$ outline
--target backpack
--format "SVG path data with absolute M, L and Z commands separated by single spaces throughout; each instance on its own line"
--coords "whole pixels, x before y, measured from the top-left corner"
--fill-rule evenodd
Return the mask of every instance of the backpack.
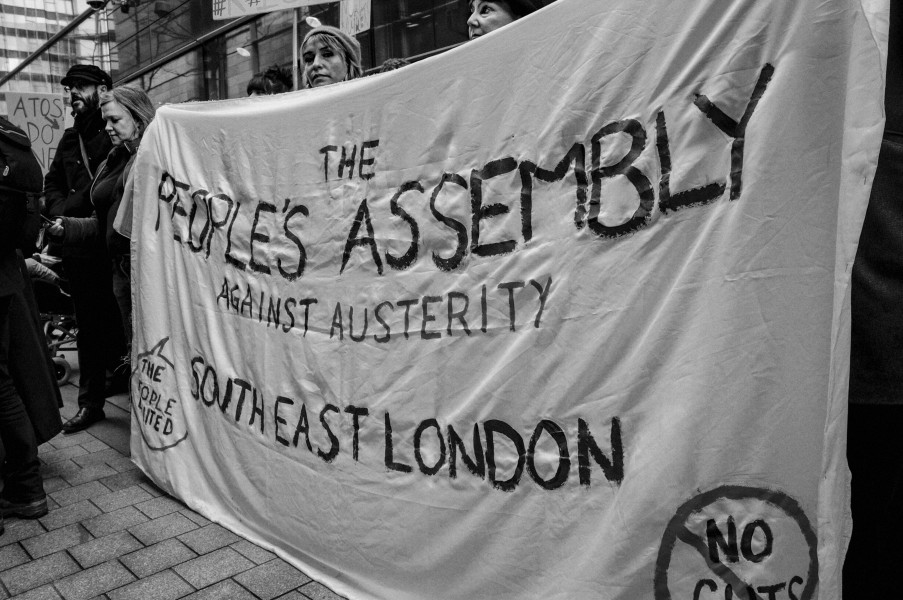
M 0 116 L 0 245 L 19 248 L 33 244 L 40 226 L 40 216 L 37 210 L 40 195 L 43 189 L 43 174 L 39 163 L 31 150 L 31 144 L 26 132 Z

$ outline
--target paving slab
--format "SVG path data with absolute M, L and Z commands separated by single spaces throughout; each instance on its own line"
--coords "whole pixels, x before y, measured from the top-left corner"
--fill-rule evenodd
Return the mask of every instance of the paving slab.
M 107 597 L 111 600 L 175 600 L 193 592 L 195 589 L 170 569 L 139 580 L 120 588 L 108 592 Z
M 72 485 L 67 478 L 74 476 L 81 471 L 81 467 L 70 460 L 72 459 L 66 459 L 44 464 L 41 465 L 40 471 L 43 479 L 48 479 L 54 477 L 60 477 L 67 480 L 68 485 Z
M 95 452 L 108 449 L 109 447 L 107 444 L 97 439 L 92 438 L 90 441 L 81 444 L 81 446 L 89 452 Z
M 142 548 L 142 544 L 127 531 L 121 531 L 116 533 L 93 540 L 69 549 L 69 554 L 84 568 L 88 568 Z
M 11 544 L 0 549 L 0 572 L 4 571 L 29 561 L 31 558 L 25 551 L 20 544 Z
M 347 600 L 347 598 L 337 594 L 325 586 L 318 582 L 312 582 L 299 588 L 298 591 L 311 600 Z
M 72 486 L 117 474 L 117 471 L 108 465 L 101 463 L 99 464 L 93 464 L 83 467 L 77 472 L 73 474 L 64 476 L 64 477 Z
M 122 459 L 124 455 L 117 450 L 112 448 L 90 453 L 86 452 L 79 456 L 73 457 L 73 462 L 83 467 L 85 467 L 96 464 L 104 464 L 112 460 Z
M 50 493 L 50 497 L 61 506 L 65 506 L 110 493 L 110 490 L 97 481 L 93 481 L 74 486 L 69 486 L 57 491 Z
M 0 547 L 6 546 L 27 538 L 44 533 L 46 530 L 38 520 L 23 520 L 7 519 L 5 523 L 5 533 L 0 538 Z
M 184 600 L 257 600 L 254 595 L 230 579 L 225 580 L 187 596 Z
M 179 511 L 184 515 L 198 525 L 202 527 L 209 525 L 211 521 L 190 509 L 186 508 Z
M 130 403 L 129 399 L 128 394 L 121 394 L 109 398 L 107 402 L 117 407 L 126 412 L 130 411 Z
M 160 496 L 135 505 L 137 509 L 146 514 L 149 518 L 154 519 L 179 511 L 185 508 L 183 504 L 172 498 L 167 496 Z
M 132 506 L 125 506 L 125 507 L 85 520 L 82 523 L 89 532 L 96 537 L 100 537 L 126 529 L 148 521 L 146 516 Z
M 80 445 L 73 445 L 68 447 L 60 449 L 51 449 L 47 451 L 39 453 L 39 457 L 45 464 L 72 459 L 88 454 L 88 451 Z
M 95 439 L 88 431 L 83 431 L 68 435 L 61 433 L 48 442 L 53 448 L 61 449 L 91 441 Z
M 234 576 L 234 580 L 263 600 L 271 600 L 293 589 L 310 582 L 311 578 L 281 559 L 278 558 Z
M 241 540 L 229 546 L 237 551 L 257 564 L 262 564 L 276 558 L 275 554 L 260 547 L 246 540 Z
M 10 594 L 14 596 L 44 585 L 71 574 L 77 572 L 81 569 L 68 554 L 63 551 L 18 566 L 0 573 L 0 579 Z
M 104 512 L 110 512 L 124 507 L 133 505 L 153 498 L 145 489 L 136 484 L 123 489 L 97 496 L 92 499 L 93 503 Z
M 170 538 L 151 546 L 136 551 L 120 558 L 123 565 L 139 578 L 144 578 L 197 557 L 197 554 L 180 541 L 174 538 Z
M 97 423 L 90 428 L 91 435 L 95 438 L 100 440 L 112 448 L 118 450 L 124 455 L 129 455 L 130 437 L 130 413 L 123 410 L 109 401 L 104 408 L 106 419 Z
M 233 576 L 255 566 L 254 563 L 230 548 L 223 548 L 199 557 L 174 567 L 174 571 L 196 588 L 200 589 L 222 580 Z
M 50 511 L 47 515 L 39 519 L 40 522 L 46 529 L 51 530 L 67 526 L 101 514 L 100 510 L 86 499 L 73 504 Z
M 108 465 L 118 472 L 124 472 L 132 470 L 137 470 L 138 466 L 134 463 L 130 457 L 123 456 L 117 459 L 105 461 Z
M 208 525 L 184 534 L 180 535 L 179 539 L 198 554 L 204 554 L 228 545 L 232 544 L 241 540 L 239 536 L 217 524 L 212 523 Z
M 62 598 L 56 590 L 50 583 L 20 595 L 15 596 L 15 600 L 61 600 Z
M 87 600 L 104 593 L 135 581 L 135 577 L 117 561 L 108 561 L 56 581 L 55 586 L 65 600 Z
M 76 523 L 62 528 L 22 540 L 21 544 L 32 558 L 40 558 L 85 542 L 94 538 L 80 524 Z
M 130 486 L 147 482 L 149 480 L 138 470 L 132 470 L 130 471 L 120 472 L 114 475 L 100 479 L 100 482 L 112 491 L 120 490 Z
M 130 528 L 129 531 L 140 541 L 146 545 L 150 545 L 168 538 L 176 536 L 198 528 L 196 524 L 180 513 L 176 512 L 141 524 Z

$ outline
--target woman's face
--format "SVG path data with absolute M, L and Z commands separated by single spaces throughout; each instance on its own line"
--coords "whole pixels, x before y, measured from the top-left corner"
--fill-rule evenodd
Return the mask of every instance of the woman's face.
M 302 58 L 304 66 L 304 79 L 309 82 L 310 87 L 318 87 L 342 81 L 346 79 L 348 69 L 343 56 L 333 50 L 321 40 L 312 38 L 307 41 L 302 49 Z
M 103 119 L 107 122 L 105 129 L 109 136 L 114 146 L 119 146 L 128 141 L 133 141 L 139 138 L 140 131 L 138 125 L 129 112 L 116 101 L 108 101 L 101 106 Z
M 473 0 L 470 4 L 471 14 L 467 22 L 469 38 L 473 39 L 502 27 L 517 20 L 506 1 L 500 0 Z

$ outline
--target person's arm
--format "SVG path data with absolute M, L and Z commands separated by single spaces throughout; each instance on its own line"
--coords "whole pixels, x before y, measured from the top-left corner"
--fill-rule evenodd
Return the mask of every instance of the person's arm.
M 96 214 L 93 214 L 89 217 L 58 217 L 54 221 L 48 228 L 48 233 L 65 245 L 81 245 L 96 240 L 99 234 L 99 229 Z
M 58 216 L 62 216 L 69 187 L 68 180 L 63 159 L 63 154 L 59 151 L 64 147 L 64 142 L 68 136 L 68 131 L 63 137 L 48 171 L 44 179 L 45 214 L 51 217 Z

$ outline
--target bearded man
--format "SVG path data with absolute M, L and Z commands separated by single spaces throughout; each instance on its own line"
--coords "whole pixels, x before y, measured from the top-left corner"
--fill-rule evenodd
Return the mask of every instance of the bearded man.
M 120 372 L 108 385 L 107 372 L 114 372 L 122 364 L 125 351 L 125 339 L 118 307 L 112 291 L 112 274 L 102 239 L 98 239 L 78 245 L 60 246 L 64 274 L 69 281 L 78 329 L 77 341 L 80 376 L 77 414 L 63 425 L 63 432 L 70 433 L 82 430 L 105 417 L 103 410 L 106 396 L 121 387 L 124 392 L 128 374 Z M 44 182 L 44 191 L 49 217 L 90 217 L 94 209 L 90 196 L 92 181 L 112 147 L 99 106 L 99 94 L 112 88 L 111 76 L 94 65 L 74 65 L 61 81 L 69 98 L 76 124 L 64 132 Z

